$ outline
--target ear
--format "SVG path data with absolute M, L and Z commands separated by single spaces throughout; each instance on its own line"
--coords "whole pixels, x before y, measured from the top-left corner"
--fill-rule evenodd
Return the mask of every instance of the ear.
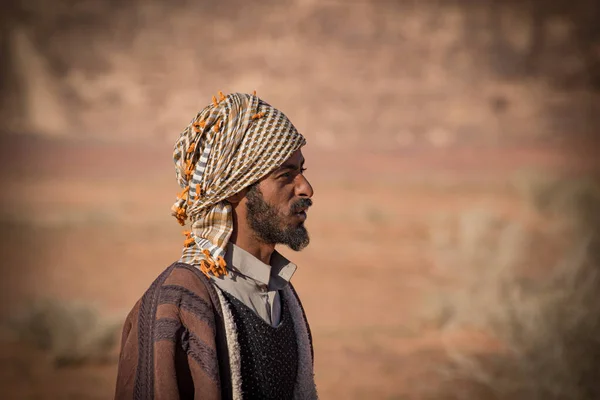
M 248 190 L 246 187 L 239 192 L 227 198 L 226 201 L 227 201 L 233 205 L 236 205 L 245 197 Z

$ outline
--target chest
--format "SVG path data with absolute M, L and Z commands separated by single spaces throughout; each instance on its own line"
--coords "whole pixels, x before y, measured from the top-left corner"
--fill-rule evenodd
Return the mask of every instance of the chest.
M 238 343 L 240 348 L 242 388 L 245 398 L 275 399 L 292 398 L 298 370 L 298 343 L 289 307 L 282 297 L 281 302 L 281 317 L 279 325 L 274 327 L 267 323 L 252 310 L 239 300 L 230 294 L 225 293 L 225 297 L 231 308 L 232 315 L 236 326 Z

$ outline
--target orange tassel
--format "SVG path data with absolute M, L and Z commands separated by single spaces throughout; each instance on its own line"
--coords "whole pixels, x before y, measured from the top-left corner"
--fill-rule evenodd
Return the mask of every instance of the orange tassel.
M 191 159 L 188 159 L 186 162 L 186 168 L 184 172 L 186 176 L 187 179 L 189 180 L 192 175 L 196 166 L 192 165 Z
M 214 132 L 217 133 L 218 133 L 221 128 L 222 124 L 222 121 L 220 120 L 218 120 L 216 124 L 213 127 Z
M 196 145 L 196 143 L 195 142 L 191 143 L 191 144 L 187 150 L 187 154 L 193 153 L 195 149 Z
M 189 186 L 187 186 L 177 197 L 179 200 L 188 198 L 187 197 L 187 194 L 189 190 Z
M 252 116 L 252 120 L 255 120 L 261 118 L 265 115 L 265 112 L 262 112 L 258 113 Z
M 184 245 L 185 247 L 189 247 L 193 245 L 195 243 L 195 239 L 190 237 L 191 238 L 189 238 L 184 241 Z
M 185 221 L 187 217 L 185 210 L 183 209 L 184 208 L 178 207 L 175 213 L 175 217 L 182 227 L 183 226 L 185 225 Z
M 193 123 L 194 130 L 197 134 L 198 133 L 205 127 L 205 121 L 201 120 L 199 120 Z
M 257 94 L 256 90 L 253 91 L 253 96 L 256 96 Z
M 221 275 L 227 275 L 228 273 L 226 269 L 227 264 L 224 259 L 224 258 L 220 256 L 217 258 L 218 270 L 218 274 Z
M 219 277 L 223 275 L 227 275 L 226 264 L 225 260 L 221 256 L 217 257 L 217 262 L 214 261 L 210 252 L 208 249 L 202 249 L 202 253 L 205 255 L 206 259 L 200 261 L 200 268 L 203 273 L 208 277 L 210 277 L 209 273 L 217 277 Z
M 212 96 L 212 101 L 214 106 L 218 106 L 218 102 L 215 96 Z
M 218 92 L 219 96 L 219 101 L 222 101 L 226 99 L 226 98 L 222 91 L 220 91 Z
M 200 263 L 200 268 L 201 272 L 203 272 L 209 279 L 210 277 L 208 273 L 208 263 L 204 260 L 203 259 Z

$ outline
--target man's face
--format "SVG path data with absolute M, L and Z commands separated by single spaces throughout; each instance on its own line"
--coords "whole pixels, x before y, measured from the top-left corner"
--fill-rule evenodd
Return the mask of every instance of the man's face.
M 298 150 L 277 169 L 259 182 L 251 186 L 246 194 L 247 218 L 249 225 L 254 231 L 258 239 L 268 244 L 283 244 L 298 252 L 309 244 L 309 236 L 304 224 L 307 217 L 306 213 L 312 202 L 313 188 L 303 174 L 304 170 L 304 158 L 300 150 Z

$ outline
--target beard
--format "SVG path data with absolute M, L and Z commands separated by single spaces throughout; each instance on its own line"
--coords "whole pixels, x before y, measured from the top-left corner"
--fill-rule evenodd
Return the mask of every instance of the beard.
M 277 208 L 266 202 L 257 184 L 251 186 L 247 193 L 247 221 L 249 225 L 253 230 L 260 241 L 271 244 L 283 244 L 295 251 L 299 251 L 305 248 L 309 244 L 310 240 L 308 232 L 303 223 L 296 225 L 290 225 L 285 223 L 285 215 L 281 215 Z M 290 217 L 304 208 L 309 208 L 312 204 L 312 200 L 303 198 L 292 204 L 289 215 Z

